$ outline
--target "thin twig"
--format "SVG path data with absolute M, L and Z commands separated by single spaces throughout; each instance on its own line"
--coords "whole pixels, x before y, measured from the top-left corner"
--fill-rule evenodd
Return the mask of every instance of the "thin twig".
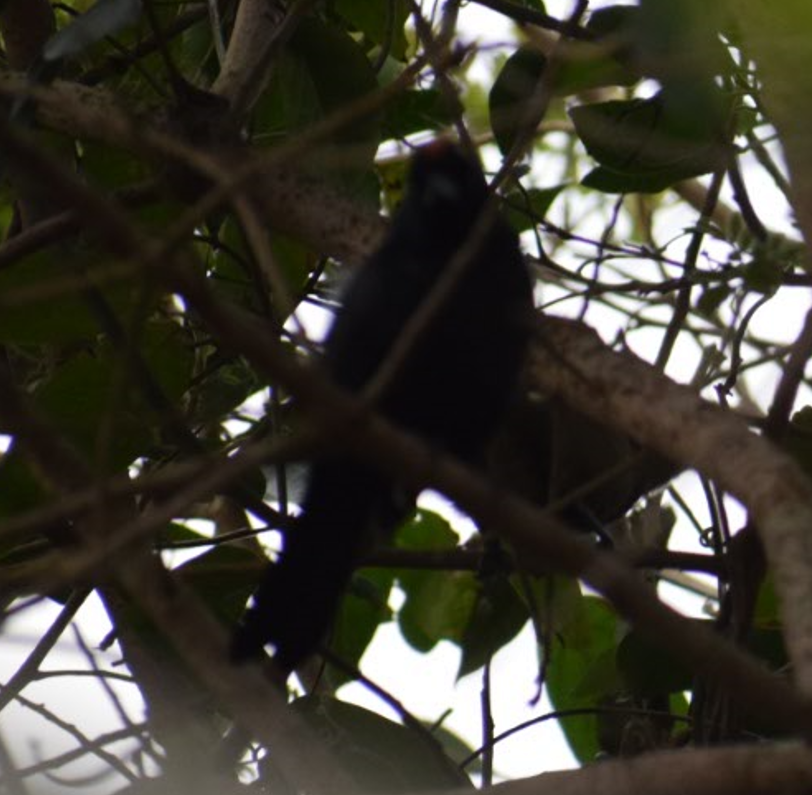
M 58 616 L 42 636 L 32 651 L 8 682 L 0 688 L 0 711 L 21 693 L 24 688 L 34 681 L 42 663 L 51 651 L 90 593 L 90 589 L 81 589 L 71 594 Z
M 490 659 L 482 668 L 482 685 L 480 693 L 481 720 L 482 732 L 481 756 L 482 774 L 482 785 L 487 788 L 493 784 L 493 768 L 495 739 L 494 734 L 494 724 L 491 699 L 491 670 Z
M 522 5 L 511 0 L 471 0 L 476 4 L 488 8 L 520 23 L 533 25 L 545 29 L 550 30 L 576 38 L 588 41 L 594 39 L 594 34 L 585 28 L 572 25 L 571 21 L 563 21 L 527 5 Z
M 712 217 L 713 210 L 718 200 L 725 172 L 721 170 L 715 173 L 708 191 L 705 202 L 688 247 L 683 265 L 684 275 L 692 275 L 696 268 L 696 264 L 705 232 L 705 226 L 708 219 Z M 689 312 L 692 285 L 689 280 L 680 289 L 676 299 L 673 314 L 662 340 L 655 365 L 659 369 L 664 370 L 673 350 L 674 346 Z
M 133 731 L 135 725 L 111 685 L 107 676 L 101 675 L 104 673 L 98 664 L 96 657 L 86 643 L 78 627 L 74 625 L 73 628 L 74 635 L 77 645 L 85 658 L 92 671 L 96 676 L 96 680 L 98 684 L 106 694 L 114 710 L 117 714 L 122 724 Z
M 75 739 L 79 744 L 80 755 L 93 754 L 103 761 L 110 769 L 117 772 L 130 782 L 134 781 L 138 778 L 121 760 L 117 754 L 105 750 L 101 744 L 97 744 L 76 726 L 63 720 L 46 707 L 18 694 L 15 698 L 22 706 L 40 716 Z M 20 771 L 23 775 L 28 775 L 28 772 Z

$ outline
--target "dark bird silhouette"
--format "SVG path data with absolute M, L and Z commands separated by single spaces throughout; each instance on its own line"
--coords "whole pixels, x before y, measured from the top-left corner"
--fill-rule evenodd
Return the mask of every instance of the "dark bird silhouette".
M 396 365 L 374 394 L 374 408 L 394 423 L 469 464 L 483 467 L 486 447 L 517 384 L 529 329 L 533 295 L 516 234 L 493 210 L 480 165 L 455 146 L 442 140 L 419 151 L 413 161 L 405 198 L 380 249 L 349 283 L 342 307 L 325 342 L 323 366 L 334 383 L 357 393 L 368 387 L 383 366 L 392 366 L 393 347 L 406 334 L 406 352 L 395 356 Z M 237 661 L 257 654 L 267 642 L 275 645 L 275 660 L 284 670 L 292 670 L 323 641 L 356 563 L 377 543 L 384 542 L 413 506 L 416 496 L 368 464 L 344 458 L 326 458 L 312 464 L 301 517 L 287 535 L 279 562 L 270 565 L 234 637 L 232 655 Z M 417 333 L 411 335 L 407 325 L 427 299 L 437 300 L 436 286 L 446 272 L 447 291 L 439 288 L 442 299 Z

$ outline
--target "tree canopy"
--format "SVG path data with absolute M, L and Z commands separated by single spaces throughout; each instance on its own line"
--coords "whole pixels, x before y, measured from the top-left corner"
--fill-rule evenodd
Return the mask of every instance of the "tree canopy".
M 561 773 L 539 748 L 536 777 L 502 785 L 544 792 L 809 792 L 812 758 L 799 742 L 812 727 L 812 436 L 806 363 L 812 354 L 809 241 L 812 237 L 811 9 L 801 0 L 768 6 L 755 0 L 642 0 L 630 5 L 532 0 L 211 0 L 205 2 L 0 0 L 0 590 L 0 658 L 14 661 L 0 689 L 0 790 L 21 794 L 91 787 L 97 792 L 278 791 L 398 793 L 494 786 L 501 739 L 526 727 L 494 727 L 488 693 L 493 657 L 530 625 L 536 641 L 537 688 L 553 706 L 530 721 L 557 720 L 581 769 Z M 374 252 L 400 199 L 412 149 L 442 135 L 481 155 L 495 202 L 521 238 L 537 301 L 519 406 L 506 418 L 485 472 L 474 471 L 382 419 L 360 398 L 335 387 L 316 366 L 321 330 L 340 301 L 340 282 Z M 424 503 L 355 574 L 324 650 L 283 683 L 273 664 L 234 666 L 227 642 L 281 533 L 294 532 L 303 462 L 336 450 L 370 463 L 417 490 L 433 489 L 471 517 L 484 534 L 466 538 L 437 503 Z M 449 694 L 437 691 L 434 715 L 413 715 L 396 690 L 384 691 L 364 676 L 362 658 L 380 626 L 395 624 L 404 643 L 423 654 L 446 642 L 459 649 L 458 677 L 477 675 L 483 683 L 478 749 L 442 725 Z M 94 649 L 77 633 L 87 670 L 52 669 L 61 636 L 87 612 L 91 593 L 103 606 L 106 638 Z M 22 709 L 71 738 L 71 749 L 23 759 L 17 742 Z M 76 684 L 90 675 L 99 703 L 83 700 L 74 711 L 36 695 L 45 678 Z M 683 615 L 663 601 L 663 582 L 700 593 L 708 605 L 701 617 Z M 359 680 L 400 722 L 339 699 L 339 687 Z M 104 702 L 115 714 L 105 729 L 88 734 L 78 719 Z M 45 601 L 54 617 L 33 639 L 17 634 Z M 471 25 L 482 9 L 504 35 Z M 143 715 L 119 694 L 124 685 L 139 694 Z M 675 526 L 693 551 L 670 542 Z

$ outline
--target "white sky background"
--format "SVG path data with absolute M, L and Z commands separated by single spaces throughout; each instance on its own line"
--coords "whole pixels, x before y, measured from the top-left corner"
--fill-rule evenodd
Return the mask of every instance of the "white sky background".
M 395 625 L 383 626 L 363 662 L 364 674 L 392 693 L 416 716 L 433 722 L 449 707 L 453 711 L 444 723 L 475 747 L 480 744 L 480 673 L 454 683 L 460 653 L 451 644 L 441 644 L 432 654 L 420 655 L 404 644 Z M 492 701 L 497 733 L 550 709 L 545 697 L 535 708 L 529 705 L 536 692 L 537 658 L 532 631 L 528 628 L 494 659 L 492 667 Z M 113 706 L 91 678 L 66 677 L 31 686 L 24 693 L 29 699 L 48 708 L 92 737 L 122 725 Z M 496 747 L 495 772 L 512 778 L 575 765 L 574 760 L 554 720 L 522 732 Z M 13 704 L 0 717 L 0 735 L 13 751 L 19 766 L 76 747 L 76 740 L 25 708 Z M 59 611 L 49 602 L 4 626 L 0 659 L 0 681 L 6 682 Z M 793 288 L 759 310 L 751 327 L 766 337 L 787 341 L 794 338 L 810 303 L 809 289 Z M 785 202 L 761 169 L 747 169 L 745 160 L 745 176 L 756 211 L 772 230 L 795 234 L 784 212 Z M 502 17 L 470 3 L 461 11 L 461 27 L 467 36 L 484 44 L 502 43 L 511 49 L 515 38 Z M 692 342 L 683 339 L 678 345 L 667 372 L 679 382 L 691 381 L 701 353 Z M 83 608 L 78 621 L 89 645 L 96 649 L 109 628 L 96 599 Z M 86 661 L 68 630 L 45 668 L 88 669 Z M 658 215 L 658 238 L 665 241 L 695 222 L 696 214 L 681 208 Z M 761 368 L 750 384 L 762 410 L 769 404 L 776 369 Z M 586 318 L 609 340 L 621 326 L 622 320 L 596 305 Z M 387 714 L 387 708 L 359 684 L 343 687 L 340 696 Z M 642 357 L 652 359 L 661 336 L 638 333 L 629 338 L 630 346 Z M 667 598 L 686 612 L 699 613 L 703 602 L 674 589 L 663 590 Z M 129 707 L 132 720 L 141 721 L 140 700 L 133 685 L 117 684 L 115 688 Z M 689 475 L 679 481 L 689 503 L 696 507 L 701 519 L 704 499 Z M 679 528 L 672 546 L 697 551 L 694 532 Z M 103 766 L 96 760 L 58 771 L 67 777 L 84 775 Z M 572 4 L 563 0 L 547 0 L 547 10 L 554 15 L 566 13 Z M 114 788 L 109 780 L 82 788 L 82 792 L 108 792 Z M 732 528 L 740 527 L 741 512 L 732 506 Z M 119 656 L 115 647 L 103 657 L 109 667 Z M 555 184 L 556 180 L 538 174 L 541 187 Z M 498 156 L 491 152 L 490 167 L 498 166 Z M 732 203 L 728 187 L 722 197 Z M 539 157 L 535 168 L 545 167 Z M 483 80 L 490 72 L 482 67 Z M 555 309 L 565 313 L 566 304 Z M 609 4 L 594 2 L 593 7 Z

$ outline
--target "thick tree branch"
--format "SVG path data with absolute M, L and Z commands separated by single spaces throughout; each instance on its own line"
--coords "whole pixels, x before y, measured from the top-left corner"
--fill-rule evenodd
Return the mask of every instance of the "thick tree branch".
M 55 30 L 55 22 L 53 10 L 47 0 L 8 0 L 0 5 L 0 33 L 4 42 L 8 66 L 14 70 L 27 71 L 35 64 L 45 43 Z M 4 163 L 3 167 L 18 193 L 17 210 L 22 226 L 26 227 L 51 216 L 60 209 L 54 206 L 36 184 L 26 180 L 24 172 L 20 172 L 13 160 Z
M 186 270 L 176 276 L 176 287 L 217 336 L 244 354 L 259 371 L 288 387 L 314 419 L 316 427 L 353 454 L 369 459 L 415 488 L 435 487 L 468 511 L 483 526 L 499 528 L 530 572 L 547 573 L 551 568 L 581 578 L 609 598 L 623 616 L 692 669 L 707 675 L 737 698 L 745 710 L 799 731 L 810 725 L 808 709 L 784 682 L 769 674 L 760 665 L 706 628 L 682 617 L 652 597 L 650 588 L 616 555 L 595 550 L 558 521 L 520 499 L 502 492 L 490 482 L 450 459 L 439 456 L 424 444 L 368 413 L 360 401 L 333 386 L 311 368 L 305 368 L 282 348 L 276 337 L 254 319 L 213 297 L 204 281 Z
M 559 395 L 569 404 L 586 414 L 621 429 L 643 445 L 702 472 L 746 505 L 762 537 L 781 600 L 785 637 L 799 687 L 808 696 L 812 696 L 812 540 L 812 484 L 793 459 L 765 439 L 753 433 L 743 419 L 703 400 L 693 390 L 673 383 L 650 366 L 628 354 L 618 354 L 605 347 L 595 333 L 580 324 L 549 318 L 540 321 L 538 340 L 533 347 L 530 366 L 532 385 Z
M 332 430 L 349 452 L 373 459 L 384 468 L 418 488 L 434 485 L 464 507 L 485 526 L 500 528 L 531 570 L 547 572 L 551 567 L 581 577 L 607 596 L 623 615 L 692 668 L 708 675 L 740 700 L 743 707 L 795 730 L 808 727 L 808 709 L 783 682 L 765 673 L 760 665 L 711 633 L 652 599 L 650 589 L 615 555 L 598 552 L 552 518 L 519 499 L 499 492 L 493 485 L 452 461 L 440 457 L 416 440 L 368 413 L 362 403 L 328 383 L 319 373 L 303 366 L 262 322 L 215 298 L 200 271 L 179 264 L 164 275 L 224 344 L 241 353 L 274 382 L 285 384 L 315 418 L 318 430 Z M 689 390 L 677 387 L 643 362 L 608 352 L 593 333 L 577 323 L 541 319 L 541 330 L 531 358 L 531 371 L 539 381 L 562 393 L 575 407 L 604 421 L 614 413 L 613 422 L 655 449 L 701 468 L 747 502 L 757 502 L 756 517 L 769 519 L 772 534 L 784 532 L 793 543 L 794 512 L 803 518 L 810 513 L 807 481 L 791 460 L 754 435 L 734 416 L 703 402 Z M 69 174 L 47 168 L 47 160 L 37 156 L 5 132 L 4 143 L 25 153 L 32 169 L 43 181 L 88 209 L 87 230 L 121 256 L 150 258 L 122 213 Z M 805 598 L 786 613 L 791 634 L 789 645 L 801 677 L 808 667 L 795 633 L 811 619 L 802 608 L 810 602 Z M 810 586 L 794 579 L 805 570 L 803 554 L 797 553 L 794 573 L 782 554 L 775 555 L 780 570 L 777 582 L 785 599 Z M 754 483 L 750 494 L 733 472 L 743 465 L 747 485 L 759 479 L 764 465 L 777 460 L 782 472 L 777 495 Z M 718 450 L 726 451 L 736 460 L 724 467 Z M 770 533 L 766 533 L 768 547 L 775 549 Z M 622 410 L 630 402 L 636 410 Z
M 304 242 L 315 251 L 352 263 L 360 262 L 376 246 L 386 224 L 372 209 L 347 196 L 326 180 L 304 172 L 296 163 L 306 162 L 309 138 L 304 136 L 267 154 L 259 154 L 248 148 L 209 153 L 193 147 L 168 132 L 165 123 L 159 119 L 139 116 L 126 109 L 123 100 L 104 90 L 58 81 L 47 87 L 32 87 L 19 75 L 0 74 L 0 97 L 30 96 L 36 100 L 38 119 L 44 126 L 77 138 L 101 142 L 119 148 L 129 148 L 163 164 L 172 164 L 201 175 L 213 182 L 218 199 L 214 206 L 226 203 L 232 192 L 247 190 L 272 228 Z M 376 106 L 412 80 L 410 72 L 394 87 L 369 101 L 369 106 Z M 314 131 L 313 140 L 318 140 L 319 131 Z M 325 125 L 325 133 L 332 125 Z
M 769 746 L 750 745 L 722 748 L 696 748 L 647 754 L 634 758 L 602 761 L 577 771 L 556 772 L 503 783 L 481 791 L 485 795 L 626 795 L 640 793 L 648 795 L 684 795 L 687 791 L 708 795 L 805 795 L 812 787 L 812 753 L 801 745 Z
M 95 570 L 96 579 L 115 580 L 135 603 L 139 604 L 224 707 L 259 739 L 280 751 L 280 765 L 289 780 L 307 790 L 323 793 L 348 791 L 350 779 L 297 718 L 286 711 L 284 695 L 270 685 L 256 665 L 238 670 L 229 662 L 227 632 L 183 585 L 169 577 L 161 564 L 137 536 L 127 536 L 127 541 L 116 543 L 116 532 L 138 520 L 130 500 L 110 500 L 103 483 L 98 483 L 84 460 L 50 427 L 34 413 L 5 370 L 0 367 L 0 416 L 5 431 L 11 434 L 40 478 L 53 492 L 64 495 L 96 486 L 99 498 L 90 516 L 75 523 L 74 552 L 80 556 L 99 557 L 105 561 L 104 571 Z M 120 255 L 150 260 L 139 237 L 124 215 L 71 175 L 0 125 L 0 136 L 6 149 L 19 157 L 29 173 L 82 209 L 87 231 Z M 71 557 L 69 546 L 62 551 L 66 560 Z M 198 757 L 207 745 L 197 746 Z
M 2 34 L 8 65 L 14 70 L 26 70 L 32 65 L 41 52 L 43 44 L 55 31 L 55 23 L 53 10 L 48 0 L 5 0 L 0 6 L 0 34 Z
M 202 276 L 183 267 L 169 279 L 223 342 L 247 356 L 259 370 L 289 387 L 315 419 L 337 432 L 336 440 L 355 455 L 371 458 L 389 471 L 417 486 L 437 486 L 487 526 L 500 527 L 530 570 L 547 572 L 552 567 L 581 577 L 609 597 L 623 615 L 681 660 L 716 680 L 748 710 L 790 730 L 806 731 L 810 724 L 810 709 L 786 684 L 714 634 L 664 607 L 616 556 L 594 550 L 546 514 L 498 489 L 454 462 L 440 457 L 417 441 L 369 414 L 357 399 L 334 388 L 312 369 L 305 368 L 281 346 L 274 333 L 254 318 L 214 298 Z M 613 354 L 580 325 L 543 319 L 531 362 L 539 383 L 554 384 L 571 404 L 606 421 L 609 407 L 617 414 L 611 421 L 662 452 L 702 467 L 746 499 L 753 497 L 760 507 L 767 497 L 745 493 L 750 480 L 738 481 L 736 465 L 742 459 L 747 477 L 762 469 L 763 457 L 754 471 L 750 455 L 766 453 L 769 466 L 778 455 L 786 482 L 798 481 L 795 466 L 723 411 L 708 406 L 641 363 Z M 121 583 L 172 641 L 218 697 L 260 737 L 276 746 L 294 778 L 310 775 L 309 786 L 316 790 L 344 784 L 324 782 L 333 769 L 331 763 L 315 763 L 313 745 L 301 742 L 283 716 L 281 697 L 252 668 L 236 673 L 226 661 L 224 631 L 154 561 L 140 556 L 125 560 L 117 570 Z M 142 251 L 140 241 L 117 210 L 66 174 L 56 178 L 42 167 L 36 173 L 93 213 L 81 213 L 88 230 L 118 254 L 148 260 L 155 254 Z M 36 423 L 20 410 L 15 430 L 32 445 L 34 459 L 54 468 L 51 477 L 73 489 L 90 487 L 66 451 L 53 455 L 54 435 L 40 432 Z M 809 511 L 806 481 L 788 491 L 796 510 Z M 737 459 L 729 465 L 718 462 L 718 442 L 731 443 Z M 12 392 L 8 384 L 2 404 L 7 413 Z M 760 510 L 767 520 L 777 518 L 764 507 Z M 539 372 L 549 372 L 549 383 Z M 780 496 L 788 497 L 786 483 Z M 624 413 L 625 402 L 634 406 Z
M 273 59 L 278 56 L 302 19 L 314 5 L 313 0 L 301 0 L 290 4 L 286 14 L 284 5 L 278 0 L 241 0 L 221 72 L 212 87 L 213 92 L 228 99 L 233 113 L 239 118 L 257 101 L 268 82 Z

